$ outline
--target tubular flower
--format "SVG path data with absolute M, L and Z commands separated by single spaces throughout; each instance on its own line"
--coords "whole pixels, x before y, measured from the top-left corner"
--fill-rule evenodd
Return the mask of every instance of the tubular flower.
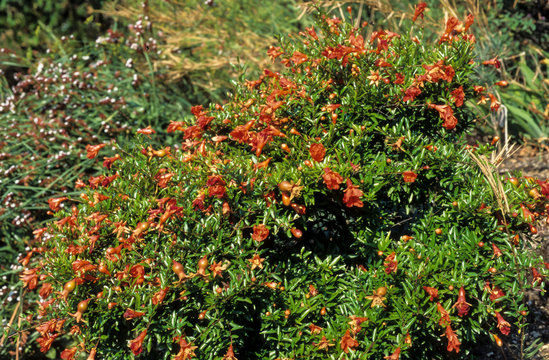
M 385 269 L 386 274 L 390 274 L 397 271 L 398 263 L 395 259 L 397 253 L 393 252 L 391 254 L 387 256 L 384 263 Z
M 384 359 L 391 360 L 398 360 L 400 356 L 401 348 L 399 347 L 397 348 L 396 348 L 394 352 L 389 356 L 384 357 Z
M 437 110 L 439 113 L 440 118 L 444 120 L 442 126 L 448 130 L 454 129 L 457 124 L 457 120 L 453 114 L 453 109 L 448 105 L 444 105 L 428 104 L 428 107 Z
M 414 14 L 413 19 L 414 23 L 418 17 L 421 17 L 421 19 L 424 19 L 424 15 L 423 13 L 427 6 L 428 5 L 424 2 L 422 2 L 418 4 L 417 3 Z
M 88 159 L 94 159 L 97 155 L 98 153 L 106 144 L 91 145 L 87 144 L 86 147 L 87 155 L 86 155 Z
M 438 297 L 438 289 L 431 287 L 423 286 L 423 288 L 427 293 L 430 297 L 430 301 L 432 301 Z
M 349 349 L 354 349 L 352 348 L 358 347 L 359 344 L 357 340 L 352 337 L 351 336 L 349 330 L 347 330 L 345 334 L 342 338 L 340 344 L 341 349 L 346 353 L 348 353 Z
M 458 309 L 458 316 L 462 317 L 463 316 L 468 314 L 469 308 L 471 304 L 467 303 L 465 297 L 465 291 L 463 286 L 460 287 L 459 293 L 457 302 L 453 305 L 453 309 L 454 307 Z
M 446 327 L 446 335 L 448 342 L 447 349 L 449 352 L 454 351 L 458 354 L 460 350 L 459 347 L 461 344 L 455 333 L 448 324 Z
M 496 311 L 497 312 L 495 312 L 498 324 L 497 325 L 498 328 L 503 335 L 508 335 L 510 332 L 510 323 L 505 320 L 500 313 Z
M 441 302 L 437 302 L 437 309 L 441 316 L 440 320 L 439 321 L 439 325 L 444 326 L 449 326 L 451 320 L 448 313 L 440 303 Z
M 147 333 L 147 329 L 145 329 L 134 339 L 130 341 L 128 346 L 129 346 L 132 352 L 135 356 L 139 355 L 143 350 L 142 345 L 143 342 Z

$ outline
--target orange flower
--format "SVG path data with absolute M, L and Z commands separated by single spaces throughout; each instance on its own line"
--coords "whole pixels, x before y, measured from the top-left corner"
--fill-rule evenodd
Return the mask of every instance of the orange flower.
M 396 258 L 396 254 L 397 253 L 393 252 L 391 254 L 387 256 L 384 262 L 385 270 L 386 274 L 390 274 L 397 271 L 398 263 L 395 259 Z
M 493 58 L 482 62 L 483 65 L 489 66 L 493 66 L 497 69 L 501 67 L 501 63 L 500 62 L 496 57 Z
M 352 315 L 348 317 L 352 320 L 347 323 L 351 326 L 351 331 L 355 334 L 357 334 L 362 329 L 361 327 L 361 323 L 366 321 L 369 319 L 366 317 L 360 317 Z
M 415 86 L 411 86 L 405 91 L 405 95 L 402 100 L 404 102 L 409 101 L 407 100 L 414 101 L 417 96 L 421 94 L 421 90 L 417 87 Z
M 500 331 L 503 335 L 508 335 L 510 332 L 510 323 L 506 321 L 498 311 L 495 311 L 495 313 L 497 320 L 498 323 L 497 326 Z
M 309 326 L 309 327 L 311 334 L 320 334 L 321 330 L 322 332 L 322 327 L 320 327 L 312 323 Z
M 51 346 L 53 342 L 59 335 L 60 334 L 55 334 L 51 335 L 47 334 L 45 334 L 41 337 L 37 338 L 37 343 L 41 346 L 40 351 L 44 353 L 47 353 L 50 349 Z
M 465 291 L 463 286 L 460 287 L 459 293 L 457 302 L 451 307 L 456 307 L 458 310 L 458 316 L 463 317 L 461 316 L 467 315 L 468 311 L 471 304 L 467 303 L 465 297 Z
M 369 81 L 369 85 L 373 85 L 378 86 L 382 78 L 381 77 L 379 74 L 379 72 L 377 71 L 370 70 L 371 74 L 366 78 L 371 81 Z
M 269 230 L 264 224 L 260 224 L 253 227 L 253 230 L 252 239 L 259 242 L 263 241 L 267 238 L 269 234 Z
M 318 143 L 312 143 L 309 150 L 311 156 L 315 161 L 320 162 L 324 159 L 326 152 L 326 150 L 322 144 Z
M 141 134 L 148 135 L 156 133 L 157 132 L 153 129 L 152 129 L 150 125 L 145 128 L 136 130 L 138 134 Z
M 62 202 L 68 200 L 68 197 L 61 197 L 57 198 L 52 198 L 48 199 L 48 204 L 51 210 L 55 212 L 59 211 L 61 208 L 60 206 Z
M 423 13 L 427 6 L 428 5 L 424 2 L 422 2 L 418 4 L 417 3 L 414 14 L 413 19 L 414 23 L 418 17 L 421 17 L 421 19 L 424 19 L 424 15 Z
M 187 343 L 187 342 L 184 337 L 180 337 L 175 340 L 180 342 L 179 343 L 180 349 L 173 359 L 174 360 L 186 360 L 191 359 L 191 358 L 196 356 L 195 352 L 194 351 L 197 347 L 198 346 L 193 346 L 192 343 Z
M 357 340 L 351 337 L 349 330 L 347 330 L 345 334 L 342 338 L 340 344 L 341 349 L 346 353 L 348 353 L 349 349 L 352 349 L 359 346 L 359 344 Z
M 447 349 L 449 352 L 454 351 L 458 354 L 460 350 L 459 347 L 461 344 L 455 333 L 448 324 L 446 327 L 446 335 L 448 342 Z
M 392 355 L 384 357 L 384 359 L 391 360 L 398 360 L 400 355 L 401 349 L 399 346 L 398 348 L 396 348 Z
M 453 109 L 448 105 L 444 105 L 428 104 L 428 107 L 437 110 L 439 113 L 440 118 L 444 120 L 442 126 L 448 130 L 454 129 L 457 124 L 457 120 L 453 114 Z
M 427 293 L 430 297 L 430 301 L 432 301 L 436 298 L 438 297 L 438 289 L 431 287 L 423 286 L 423 288 Z
M 488 95 L 490 99 L 490 110 L 493 111 L 497 111 L 499 108 L 501 104 L 500 103 L 497 99 L 492 93 L 488 93 Z
M 143 312 L 138 312 L 128 308 L 123 315 L 123 317 L 127 320 L 131 320 L 142 316 L 146 314 Z
M 334 344 L 329 342 L 324 335 L 319 343 L 314 343 L 313 341 L 313 345 L 317 347 L 320 350 L 329 350 L 327 349 L 331 346 L 334 346 Z
M 340 189 L 339 184 L 343 182 L 343 178 L 339 173 L 335 172 L 328 168 L 324 168 L 324 174 L 322 175 L 324 182 L 329 190 L 336 190 Z
M 439 325 L 444 326 L 449 326 L 451 320 L 448 313 L 440 303 L 441 302 L 437 302 L 437 309 L 441 316 L 440 320 L 439 321 Z
M 415 172 L 411 171 L 404 171 L 402 175 L 405 183 L 412 183 L 416 181 L 417 175 Z
M 222 360 L 239 360 L 235 357 L 232 343 L 231 343 L 228 349 L 226 354 L 223 356 Z
M 360 199 L 361 196 L 363 196 L 363 192 L 360 190 L 358 186 L 353 185 L 349 178 L 348 180 L 347 178 L 347 189 L 343 192 L 345 192 L 343 199 L 344 204 L 348 207 L 363 207 L 363 203 Z
M 464 99 L 464 95 L 463 86 L 460 86 L 460 87 L 456 89 L 451 92 L 452 99 L 457 107 L 459 107 L 463 105 Z
M 474 22 L 474 15 L 470 14 L 469 14 L 466 16 L 464 28 L 464 32 L 466 32 Z
M 132 352 L 135 356 L 139 355 L 143 350 L 142 345 L 144 340 L 147 333 L 147 329 L 145 329 L 134 339 L 129 342 L 129 346 Z
M 64 360 L 73 360 L 76 353 L 78 349 L 77 347 L 74 347 L 70 349 L 66 349 L 60 354 L 60 358 Z
M 88 159 L 92 159 L 96 157 L 98 153 L 106 144 L 92 145 L 87 144 L 89 145 L 86 146 L 87 156 Z
M 298 51 L 294 51 L 294 52 L 291 58 L 290 59 L 295 65 L 299 65 L 307 61 L 308 59 L 308 57 L 304 54 Z
M 263 264 L 262 264 L 265 259 L 260 257 L 258 254 L 254 254 L 253 258 L 248 260 L 251 264 L 251 270 L 253 270 L 257 267 L 259 267 L 261 269 L 263 268 Z
M 165 288 L 160 290 L 153 295 L 152 301 L 153 305 L 157 305 L 162 303 L 168 291 L 168 288 Z

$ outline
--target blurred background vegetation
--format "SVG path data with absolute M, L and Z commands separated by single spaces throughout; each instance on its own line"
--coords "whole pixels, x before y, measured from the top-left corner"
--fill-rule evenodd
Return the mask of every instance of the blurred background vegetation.
M 265 67 L 276 68 L 265 54 L 270 45 L 276 45 L 276 37 L 303 31 L 311 24 L 311 14 L 316 6 L 335 16 L 350 18 L 347 7 L 351 7 L 353 20 L 358 27 L 364 20 L 375 25 L 367 28 L 369 32 L 382 28 L 404 31 L 410 26 L 415 2 L 364 0 L 347 1 L 249 0 L 40 0 L 33 1 L 0 0 L 0 221 L 0 316 L 2 323 L 0 338 L 0 358 L 41 358 L 35 345 L 28 345 L 31 334 L 18 314 L 22 307 L 32 306 L 37 297 L 18 290 L 18 261 L 34 246 L 32 233 L 48 219 L 47 198 L 64 195 L 78 201 L 75 184 L 99 173 L 103 156 L 112 156 L 115 142 L 123 147 L 129 144 L 136 130 L 150 125 L 160 133 L 171 120 L 180 121 L 186 119 L 192 105 L 225 102 L 231 90 L 231 83 L 240 77 L 255 79 Z M 508 87 L 493 89 L 504 105 L 496 115 L 477 109 L 479 136 L 495 134 L 503 138 L 507 129 L 513 141 L 528 142 L 546 150 L 549 142 L 549 2 L 542 0 L 426 0 L 428 7 L 425 20 L 412 26 L 424 26 L 424 37 L 433 40 L 439 37 L 449 15 L 462 19 L 469 12 L 475 16 L 474 32 L 477 40 L 477 56 L 480 61 L 496 57 L 502 61 L 501 69 L 484 68 L 476 75 L 488 87 L 501 78 L 508 80 Z M 86 144 L 107 144 L 97 162 L 86 159 Z M 59 347 L 53 347 L 46 358 L 58 358 Z M 178 146 L 166 138 L 156 146 Z

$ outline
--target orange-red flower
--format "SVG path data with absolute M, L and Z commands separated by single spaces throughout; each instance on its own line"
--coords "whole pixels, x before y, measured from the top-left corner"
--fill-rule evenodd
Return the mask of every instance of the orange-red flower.
M 461 344 L 455 333 L 451 328 L 449 324 L 446 327 L 446 335 L 448 342 L 447 349 L 449 352 L 454 351 L 458 354 L 460 350 L 459 347 Z
M 482 64 L 488 66 L 493 66 L 497 69 L 501 67 L 501 63 L 500 62 L 497 58 L 498 57 L 494 57 L 494 58 L 487 60 L 483 61 Z
M 194 351 L 197 347 L 198 346 L 193 346 L 192 343 L 188 343 L 184 337 L 180 337 L 176 338 L 176 341 L 179 341 L 180 351 L 174 356 L 173 360 L 186 360 L 191 359 L 191 358 L 196 356 L 195 352 Z
M 326 149 L 325 148 L 322 144 L 318 143 L 314 143 L 310 145 L 309 151 L 311 156 L 315 161 L 320 162 L 324 159 L 326 153 Z
M 469 13 L 466 17 L 464 27 L 464 32 L 466 32 L 474 22 L 474 15 L 470 14 Z
M 438 289 L 432 287 L 424 286 L 423 287 L 423 288 L 427 293 L 430 297 L 430 301 L 432 301 L 437 298 L 438 298 Z
M 458 316 L 463 317 L 461 316 L 467 315 L 468 312 L 471 304 L 467 303 L 465 297 L 465 291 L 463 286 L 460 287 L 460 288 L 457 302 L 452 306 L 458 308 Z
M 62 202 L 68 200 L 68 197 L 60 197 L 56 198 L 52 198 L 48 199 L 48 204 L 51 210 L 55 212 L 59 211 L 61 208 L 60 206 Z
M 157 132 L 153 129 L 152 129 L 150 125 L 145 128 L 139 129 L 137 131 L 138 134 L 141 134 L 148 135 L 156 133 Z
M 308 59 L 308 57 L 304 54 L 298 51 L 294 51 L 294 52 L 291 58 L 290 59 L 295 65 L 299 65 L 307 61 Z
M 324 174 L 322 175 L 324 182 L 329 190 L 336 190 L 340 188 L 339 183 L 340 185 L 343 181 L 343 177 L 338 173 L 333 171 L 329 168 L 324 168 Z
M 464 95 L 463 86 L 460 86 L 460 87 L 456 89 L 451 92 L 452 99 L 457 107 L 459 107 L 463 105 L 464 99 Z
M 38 338 L 37 339 L 38 344 L 41 346 L 40 351 L 44 353 L 47 353 L 50 349 L 53 342 L 59 335 L 60 334 L 51 334 L 53 335 L 47 334 L 43 334 L 43 336 Z
M 322 336 L 322 338 L 319 343 L 317 343 L 313 342 L 313 345 L 317 347 L 320 350 L 329 350 L 327 349 L 331 346 L 334 346 L 334 344 L 329 342 L 325 336 Z
M 405 95 L 402 100 L 404 102 L 409 101 L 407 100 L 414 101 L 417 96 L 421 94 L 421 90 L 417 87 L 415 86 L 411 86 L 405 91 Z
M 259 242 L 263 241 L 268 237 L 269 233 L 269 229 L 264 224 L 261 224 L 254 226 L 253 229 L 252 239 Z
M 143 312 L 134 311 L 134 310 L 128 308 L 123 315 L 123 317 L 127 320 L 131 320 L 142 316 L 146 314 Z
M 497 111 L 501 105 L 497 98 L 491 93 L 488 93 L 488 95 L 490 99 L 490 110 L 493 111 Z
M 211 197 L 223 198 L 224 197 L 226 193 L 225 182 L 219 175 L 213 175 L 208 177 L 207 183 L 208 189 L 208 195 Z
M 222 360 L 239 360 L 235 357 L 232 343 L 231 343 L 228 349 L 226 354 L 223 356 Z
M 144 340 L 147 333 L 147 329 L 145 329 L 134 339 L 129 342 L 129 346 L 132 352 L 135 356 L 139 355 L 143 350 L 142 345 Z
M 162 303 L 164 299 L 167 294 L 168 290 L 168 288 L 165 288 L 160 290 L 154 294 L 151 301 L 152 301 L 153 305 L 157 305 Z
M 260 257 L 258 254 L 254 254 L 253 258 L 247 260 L 251 263 L 251 270 L 253 270 L 257 267 L 259 267 L 261 270 L 263 267 L 263 263 L 265 259 Z
M 384 359 L 391 360 L 398 360 L 400 356 L 401 348 L 399 347 L 397 348 L 396 348 L 394 352 L 389 356 L 384 357 Z
M 353 185 L 351 181 L 347 178 L 347 187 L 345 191 L 343 199 L 344 204 L 348 207 L 363 207 L 363 203 L 360 199 L 361 196 L 363 196 L 363 192 L 360 190 L 358 186 Z
M 418 175 L 415 172 L 411 171 L 404 171 L 402 175 L 405 183 L 414 183 Z
M 88 159 L 92 159 L 96 157 L 98 153 L 106 144 L 91 145 L 87 144 L 86 147 L 87 155 L 86 155 Z
M 398 263 L 395 259 L 396 258 L 396 254 L 397 253 L 393 252 L 391 254 L 387 256 L 384 262 L 385 270 L 386 274 L 390 274 L 397 271 Z
M 453 109 L 448 105 L 439 105 L 429 103 L 427 107 L 437 110 L 439 113 L 440 118 L 444 120 L 442 126 L 448 130 L 454 129 L 457 124 L 457 120 L 453 114 Z
M 73 360 L 78 349 L 77 347 L 75 347 L 68 349 L 64 349 L 60 355 L 60 358 L 63 360 Z
M 449 314 L 440 303 L 441 302 L 437 302 L 437 309 L 441 316 L 440 320 L 439 321 L 439 325 L 444 326 L 449 326 L 449 325 L 451 321 Z
M 342 338 L 340 344 L 341 349 L 346 353 L 348 353 L 349 349 L 352 349 L 358 347 L 359 345 L 358 341 L 352 337 L 351 336 L 349 330 L 347 330 L 345 334 Z
M 424 15 L 423 13 L 427 6 L 428 5 L 424 2 L 422 2 L 418 4 L 417 3 L 414 14 L 413 19 L 414 23 L 418 17 L 421 17 L 421 19 L 424 19 Z
M 508 335 L 510 332 L 510 323 L 506 321 L 498 311 L 495 311 L 496 316 L 498 324 L 497 325 L 498 328 L 503 335 Z

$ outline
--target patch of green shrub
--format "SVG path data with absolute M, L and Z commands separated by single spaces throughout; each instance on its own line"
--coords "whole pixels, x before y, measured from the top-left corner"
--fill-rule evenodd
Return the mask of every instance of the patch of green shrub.
M 47 352 L 57 337 L 70 332 L 74 340 L 59 356 L 71 360 L 76 354 L 121 359 L 143 356 L 179 359 L 374 358 L 378 359 L 467 357 L 473 345 L 490 336 L 496 343 L 507 342 L 508 334 L 525 331 L 525 290 L 543 289 L 547 272 L 541 260 L 529 251 L 529 235 L 536 232 L 535 217 L 547 216 L 548 183 L 502 181 L 486 158 L 493 146 L 466 147 L 463 136 L 472 128 L 474 117 L 467 102 L 486 101 L 494 111 L 501 105 L 490 92 L 471 81 L 476 66 L 497 66 L 497 60 L 474 59 L 474 43 L 468 29 L 472 19 L 450 18 L 436 43 L 423 40 L 420 34 L 400 34 L 377 28 L 365 39 L 364 28 L 355 28 L 337 18 L 322 16 L 315 27 L 282 39 L 279 47 L 269 48 L 269 57 L 280 59 L 285 68 L 281 73 L 267 70 L 257 80 L 240 82 L 229 104 L 192 107 L 193 118 L 169 123 L 166 135 L 140 130 L 133 147 L 118 149 L 119 158 L 105 174 L 92 178 L 82 195 L 51 198 L 49 204 L 57 219 L 48 226 L 35 231 L 35 246 L 28 252 L 21 278 L 26 289 L 39 291 L 41 300 L 28 325 L 36 327 L 43 352 Z M 88 158 L 103 154 L 100 148 L 88 148 Z M 414 21 L 421 21 L 421 7 L 417 8 Z

